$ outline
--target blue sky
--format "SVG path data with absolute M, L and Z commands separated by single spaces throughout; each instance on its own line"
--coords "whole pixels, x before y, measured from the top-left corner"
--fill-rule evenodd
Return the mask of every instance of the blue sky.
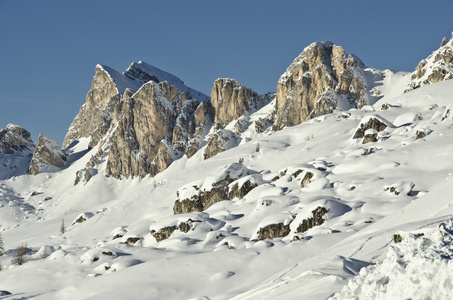
M 265 1 L 218 1 L 212 0 L 186 1 L 37 1 L 16 1 L 0 0 L 0 129 L 10 123 L 18 124 L 30 131 L 34 140 L 42 133 L 51 137 L 61 144 L 67 129 L 85 100 L 97 63 L 107 65 L 122 73 L 131 62 L 142 60 L 179 77 L 189 86 L 209 95 L 215 79 L 223 77 L 234 78 L 243 84 L 261 93 L 275 91 L 278 78 L 306 46 L 316 41 L 329 40 L 361 58 L 367 66 L 382 69 L 413 71 L 418 62 L 438 48 L 443 37 L 451 38 L 453 1 Z

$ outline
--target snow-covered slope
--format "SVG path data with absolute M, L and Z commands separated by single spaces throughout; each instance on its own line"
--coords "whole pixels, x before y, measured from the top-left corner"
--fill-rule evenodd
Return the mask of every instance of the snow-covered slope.
M 6 251 L 0 258 L 0 292 L 5 298 L 68 299 L 322 299 L 333 297 L 339 299 L 373 296 L 390 299 L 401 282 L 408 288 L 411 272 L 428 274 L 411 283 L 429 286 L 433 297 L 452 290 L 447 283 L 437 290 L 432 280 L 445 273 L 450 265 L 448 244 L 451 239 L 452 193 L 453 116 L 450 112 L 453 98 L 453 81 L 436 83 L 402 94 L 409 80 L 407 73 L 366 69 L 364 73 L 373 100 L 361 110 L 351 110 L 318 117 L 299 125 L 276 132 L 269 130 L 257 134 L 255 121 L 272 113 L 275 101 L 224 127 L 232 132 L 240 122 L 237 145 L 204 161 L 203 148 L 190 158 L 183 156 L 153 178 L 149 177 L 117 180 L 111 177 L 93 176 L 90 181 L 74 186 L 74 174 L 87 166 L 92 156 L 99 152 L 99 145 L 87 150 L 89 139 L 81 139 L 66 149 L 67 161 L 61 171 L 8 177 L 0 181 L 0 232 Z M 29 248 L 23 265 L 12 264 L 20 244 Z M 424 272 L 429 264 L 436 266 L 437 274 Z M 106 160 L 100 160 L 98 170 L 105 170 Z

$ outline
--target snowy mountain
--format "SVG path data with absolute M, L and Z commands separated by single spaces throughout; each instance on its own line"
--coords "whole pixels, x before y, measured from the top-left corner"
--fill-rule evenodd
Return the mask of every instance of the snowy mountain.
M 329 42 L 309 45 L 277 83 L 286 94 L 261 95 L 232 79 L 216 79 L 210 99 L 187 87 L 176 77 L 141 62 L 133 64 L 122 74 L 99 64 L 86 100 L 68 131 L 62 151 L 43 137 L 40 145 L 34 145 L 24 129 L 11 125 L 0 132 L 1 165 L 0 194 L 0 246 L 0 298 L 82 299 L 355 299 L 444 298 L 452 292 L 450 276 L 453 207 L 450 193 L 452 189 L 453 81 L 433 82 L 405 92 L 414 79 L 410 73 L 368 68 L 358 59 Z M 59 167 L 40 166 L 36 175 L 27 174 L 32 157 L 49 157 L 66 159 Z M 327 89 L 332 97 L 328 111 L 309 113 L 310 117 L 291 118 L 306 100 L 305 112 L 326 100 Z M 323 86 L 315 98 L 307 97 L 306 87 Z M 285 100 L 284 109 L 278 109 L 281 98 Z M 34 154 L 45 145 L 47 150 Z

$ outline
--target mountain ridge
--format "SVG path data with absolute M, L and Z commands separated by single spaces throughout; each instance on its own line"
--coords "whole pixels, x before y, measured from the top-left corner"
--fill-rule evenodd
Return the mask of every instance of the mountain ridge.
M 427 84 L 404 94 L 413 74 L 369 68 L 333 44 L 321 43 L 314 47 L 316 54 L 307 58 L 307 51 L 299 61 L 312 60 L 315 68 L 328 77 L 316 94 L 322 96 L 328 88 L 336 108 L 326 114 L 314 113 L 300 124 L 288 123 L 273 131 L 278 115 L 278 95 L 260 95 L 235 80 L 218 78 L 208 101 L 194 99 L 167 81 L 135 79 L 142 86 L 136 91 L 125 88 L 123 95 L 104 67 L 98 67 L 85 103 L 73 123 L 78 132 L 71 132 L 64 152 L 67 162 L 60 168 L 44 168 L 34 176 L 26 174 L 33 144 L 18 168 L 26 172 L 21 174 L 0 165 L 0 174 L 8 174 L 0 183 L 0 229 L 6 245 L 5 254 L 0 257 L 0 288 L 15 296 L 64 299 L 73 297 L 76 289 L 78 298 L 191 299 L 324 299 L 332 296 L 339 299 L 360 295 L 360 287 L 368 280 L 384 289 L 399 282 L 391 275 L 384 281 L 379 272 L 393 269 L 406 276 L 406 272 L 385 255 L 423 252 L 425 248 L 418 246 L 437 242 L 434 232 L 440 232 L 445 240 L 449 240 L 450 225 L 443 225 L 451 216 L 451 198 L 442 192 L 451 190 L 452 99 L 453 80 Z M 16 246 L 26 242 L 28 249 L 24 266 L 12 265 Z M 36 270 L 42 273 L 26 282 L 17 280 Z M 429 248 L 430 259 L 436 263 L 441 259 Z M 18 127 L 9 126 L 4 132 L 21 131 Z M 436 290 L 437 280 L 425 279 Z M 358 66 L 360 75 L 356 82 L 353 76 Z M 416 290 L 409 280 L 404 288 Z M 410 254 L 404 262 L 413 267 Z M 293 64 L 295 73 L 306 72 Z M 303 100 L 295 93 L 292 98 L 295 102 Z M 1 151 L 0 159 L 10 155 Z M 364 94 L 368 100 L 359 105 Z M 288 109 L 298 111 L 288 102 Z M 360 83 L 364 90 L 353 87 Z

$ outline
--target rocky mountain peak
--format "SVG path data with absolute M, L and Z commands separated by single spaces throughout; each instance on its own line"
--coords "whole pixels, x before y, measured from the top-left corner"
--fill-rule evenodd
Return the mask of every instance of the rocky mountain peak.
M 303 52 L 298 56 L 279 79 L 277 87 L 277 114 L 274 129 L 278 130 L 286 126 L 294 126 L 314 117 L 331 112 L 337 108 L 348 109 L 354 107 L 360 108 L 367 103 L 366 82 L 363 73 L 365 66 L 361 60 L 355 56 L 346 53 L 343 48 L 330 42 L 316 42 L 305 48 Z
M 425 59 L 420 62 L 411 76 L 411 81 L 405 91 L 406 92 L 416 89 L 422 86 L 446 80 L 453 79 L 453 34 L 450 40 L 444 37 L 442 41 L 439 49 L 435 51 Z
M 97 65 L 91 88 L 86 97 L 86 103 L 82 107 L 70 127 L 64 140 L 63 147 L 67 147 L 72 141 L 82 138 L 90 138 L 89 147 L 99 146 L 99 155 L 107 160 L 105 175 L 117 178 L 132 176 L 145 176 L 149 174 L 154 175 L 169 166 L 175 157 L 180 156 L 187 152 L 188 156 L 193 155 L 200 145 L 200 138 L 204 131 L 209 97 L 200 92 L 186 86 L 183 81 L 172 75 L 141 61 L 137 63 L 132 63 L 124 73 L 120 73 L 106 66 Z M 88 170 L 94 168 L 88 165 L 87 170 L 80 170 L 77 174 L 78 178 Z M 97 173 L 89 171 L 91 175 Z

